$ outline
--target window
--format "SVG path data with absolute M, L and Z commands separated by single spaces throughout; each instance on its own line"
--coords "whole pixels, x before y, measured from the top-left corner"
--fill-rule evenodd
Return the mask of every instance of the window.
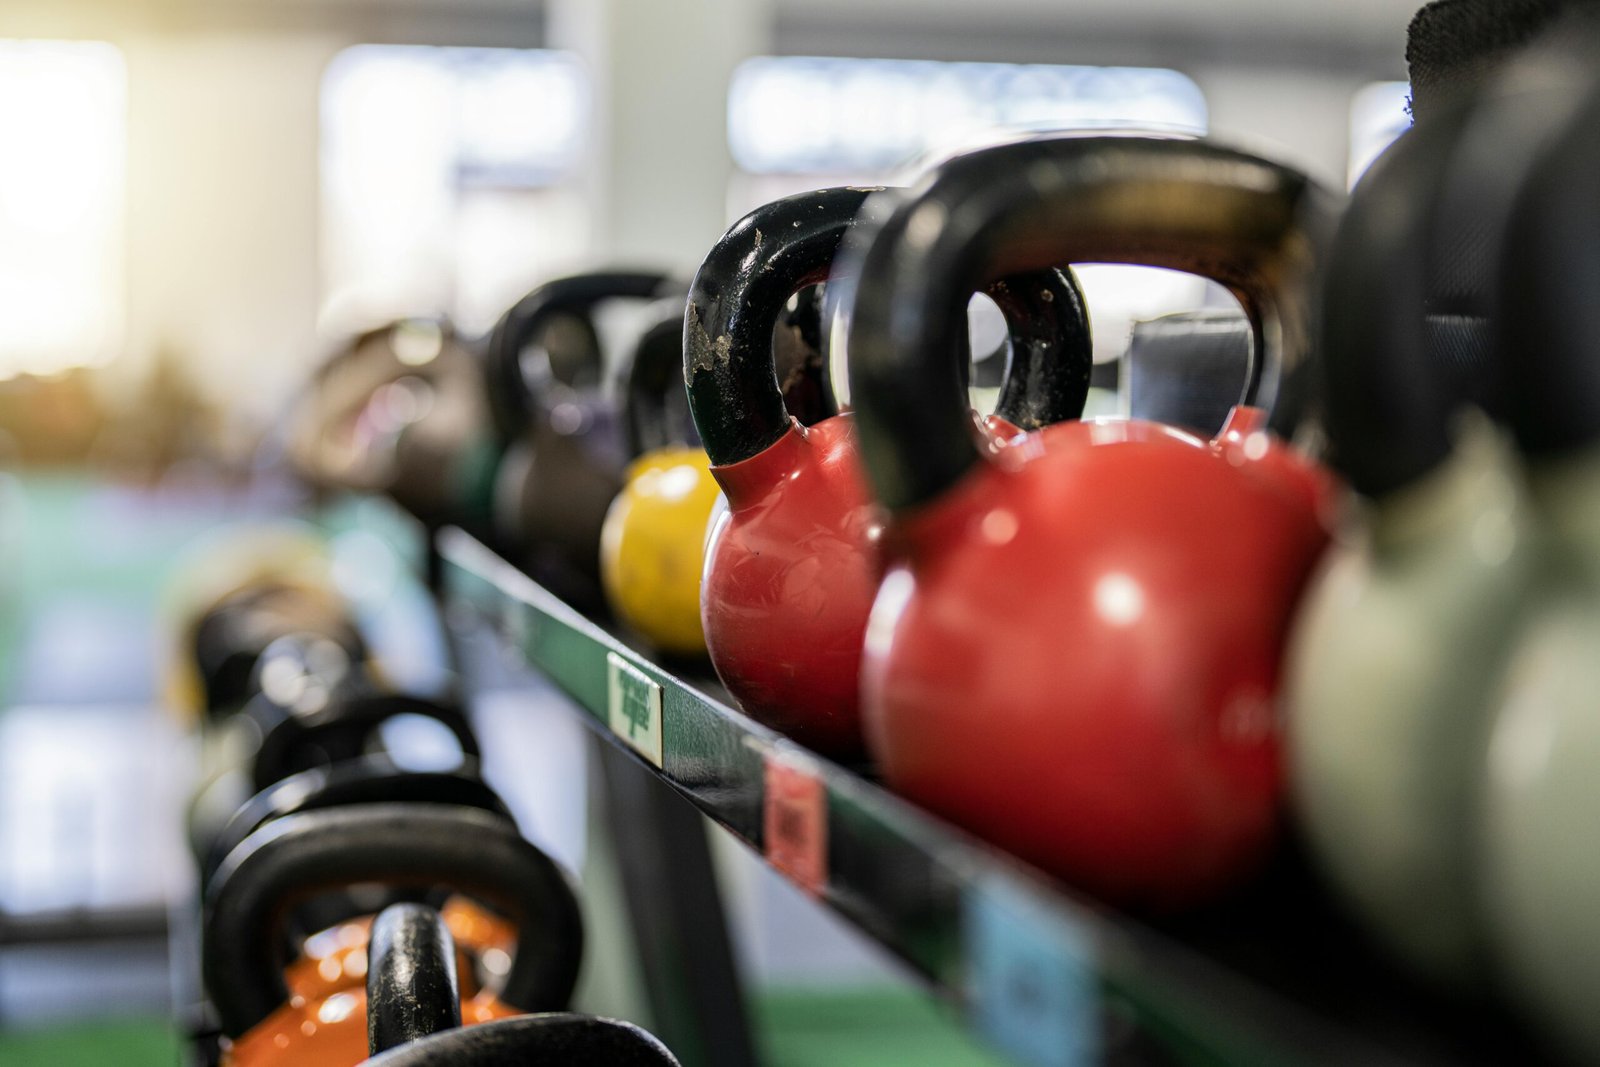
M 797 57 L 761 57 L 743 63 L 735 73 L 730 91 L 729 140 L 736 163 L 746 172 L 758 174 L 852 173 L 879 176 L 924 154 L 947 151 L 997 130 L 1123 127 L 1204 133 L 1208 121 L 1204 99 L 1194 81 L 1173 70 Z
M 124 285 L 123 240 L 126 140 L 126 78 L 121 52 L 107 43 L 0 40 L 0 323 L 0 381 L 22 374 L 52 375 L 74 367 L 106 364 L 115 355 L 122 340 Z
M 583 197 L 568 183 L 579 161 L 587 115 L 586 79 L 577 58 L 554 51 L 362 45 L 341 52 L 327 71 L 322 94 L 322 249 L 326 328 L 342 333 L 403 315 L 445 312 L 469 331 L 486 329 L 500 312 L 536 280 L 570 266 L 585 250 L 588 230 Z
M 1411 125 L 1409 106 L 1409 82 L 1374 82 L 1358 91 L 1352 101 L 1350 120 L 1350 142 L 1348 183 L 1351 188 L 1383 150 Z
M 728 117 L 730 150 L 740 170 L 729 193 L 731 218 L 782 195 L 826 185 L 904 181 L 929 161 L 1019 133 L 1067 129 L 1117 128 L 1200 135 L 1208 129 L 1208 112 L 1203 93 L 1189 76 L 1170 69 L 1031 65 L 808 57 L 760 57 L 741 64 L 731 82 Z M 1077 269 L 1093 315 L 1097 362 L 1115 359 L 1124 351 L 1133 320 L 1230 299 L 1195 275 L 1122 265 L 1088 265 Z M 984 352 L 1003 335 L 1003 320 L 981 298 L 974 307 L 974 351 Z

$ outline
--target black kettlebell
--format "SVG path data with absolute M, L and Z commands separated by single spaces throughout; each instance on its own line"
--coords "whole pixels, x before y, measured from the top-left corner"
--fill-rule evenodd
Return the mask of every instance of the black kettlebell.
M 599 538 L 606 510 L 622 482 L 628 454 L 613 392 L 607 388 L 600 346 L 590 317 L 598 304 L 612 299 L 651 299 L 668 294 L 671 283 L 665 275 L 647 272 L 602 272 L 562 278 L 542 285 L 519 301 L 497 323 L 487 345 L 485 370 L 495 424 L 506 446 L 495 477 L 494 504 L 496 540 L 507 555 L 540 581 L 584 610 L 599 610 Z M 583 353 L 562 381 L 555 371 L 558 360 L 546 348 L 544 360 L 530 360 L 526 353 L 558 322 L 578 324 L 587 337 L 575 347 Z
M 387 754 L 380 753 L 295 773 L 261 790 L 239 807 L 211 841 L 200 863 L 202 888 L 206 887 L 227 856 L 251 834 L 275 819 L 302 812 L 364 804 L 395 802 L 443 804 L 475 808 L 511 819 L 511 813 L 499 795 L 479 776 L 476 760 L 468 756 L 458 768 L 447 771 L 410 771 L 397 766 Z
M 460 985 L 457 974 L 455 941 L 439 912 L 425 904 L 399 903 L 384 909 L 373 922 L 368 945 L 367 1002 L 367 1030 L 370 1056 L 462 1025 Z
M 575 984 L 583 945 L 582 919 L 568 874 L 542 851 L 520 836 L 510 819 L 474 808 L 426 803 L 380 803 L 297 813 L 269 822 L 234 849 L 218 869 L 207 892 L 203 920 L 202 973 L 223 1034 L 237 1038 L 264 1020 L 286 1001 L 282 923 L 292 906 L 323 893 L 364 883 L 423 890 L 450 887 L 502 911 L 518 928 L 517 947 L 497 997 L 518 1011 L 547 1010 L 565 1005 Z
M 678 1067 L 678 1061 L 658 1039 L 633 1024 L 607 1018 L 561 1013 L 554 1013 L 511 1018 L 437 1033 L 373 1057 L 368 1067 L 527 1067 L 532 1063 L 544 1067 Z
M 701 443 L 689 407 L 682 376 L 682 346 L 685 300 L 674 295 L 653 305 L 621 376 L 623 426 L 630 460 L 669 446 L 698 447 Z M 822 353 L 821 326 L 825 300 L 824 284 L 805 287 L 778 318 L 773 337 L 774 368 L 788 412 L 807 427 L 840 411 L 827 375 Z
M 192 662 L 200 684 L 202 718 L 207 724 L 238 712 L 258 690 L 257 671 L 264 652 L 280 639 L 294 635 L 314 635 L 340 651 L 347 665 L 366 662 L 370 650 L 342 603 L 328 592 L 280 582 L 251 583 L 217 602 L 192 625 L 183 646 Z
M 317 635 L 291 635 L 279 638 L 258 659 L 253 683 L 256 693 L 241 710 L 225 720 L 208 724 L 202 734 L 202 774 L 188 811 L 190 846 L 197 859 L 205 856 L 221 830 L 249 798 L 291 774 L 315 767 L 327 766 L 382 750 L 382 727 L 400 716 L 415 716 L 438 722 L 450 733 L 463 758 L 477 758 L 478 743 L 464 712 L 453 704 L 381 691 L 365 663 L 350 663 L 342 648 Z
M 288 454 L 299 473 L 318 488 L 387 494 L 430 526 L 454 523 L 477 529 L 487 520 L 490 482 L 499 444 L 491 426 L 481 358 L 446 319 L 406 318 L 363 333 L 347 342 L 318 369 L 294 405 L 288 436 Z
M 1250 379 L 1254 332 L 1249 318 L 1241 310 L 1212 308 L 1169 314 L 1134 324 L 1126 358 L 1128 379 L 1128 408 L 1130 417 L 1174 425 L 1207 437 L 1217 434 L 1239 397 L 1241 384 Z

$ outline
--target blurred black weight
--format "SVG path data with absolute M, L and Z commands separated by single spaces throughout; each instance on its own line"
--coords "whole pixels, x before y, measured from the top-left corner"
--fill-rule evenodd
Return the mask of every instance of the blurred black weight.
M 1206 309 L 1167 315 L 1134 324 L 1126 364 L 1129 411 L 1132 417 L 1167 423 L 1207 436 L 1218 432 L 1231 408 L 1240 401 L 1250 372 L 1252 341 L 1250 323 L 1242 312 L 1230 309 Z

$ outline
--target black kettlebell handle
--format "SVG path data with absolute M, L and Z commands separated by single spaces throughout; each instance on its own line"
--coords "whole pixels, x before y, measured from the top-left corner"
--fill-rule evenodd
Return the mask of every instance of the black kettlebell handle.
M 392 802 L 416 802 L 473 807 L 511 819 L 511 813 L 499 796 L 478 774 L 476 761 L 470 758 L 455 770 L 422 772 L 403 770 L 386 754 L 374 754 L 292 774 L 256 794 L 232 815 L 211 844 L 201 866 L 201 887 L 207 886 L 230 852 L 260 827 L 275 819 L 300 812 L 360 804 Z
M 1171 268 L 1210 277 L 1229 288 L 1250 316 L 1257 343 L 1246 400 L 1271 404 L 1281 378 L 1306 358 L 1312 324 L 1311 289 L 1335 220 L 1336 199 L 1299 172 L 1242 152 L 1198 141 L 1132 137 L 1069 137 L 1008 144 L 959 156 L 931 172 L 919 185 L 885 206 L 882 225 L 858 230 L 839 272 L 850 286 L 847 337 L 851 388 L 865 464 L 879 500 L 895 512 L 935 499 L 982 458 L 970 435 L 967 401 L 955 376 L 926 373 L 935 360 L 951 358 L 964 331 L 964 297 L 998 278 L 1075 262 L 1119 262 Z
M 1592 92 L 1578 117 L 1567 127 L 1559 143 L 1540 159 L 1523 185 L 1500 266 L 1499 284 L 1503 323 L 1497 361 L 1508 383 L 1510 424 L 1519 445 L 1534 460 L 1569 456 L 1592 447 L 1600 437 L 1600 370 L 1594 357 L 1594 341 L 1600 320 L 1586 284 L 1594 275 L 1595 246 L 1573 234 L 1594 235 L 1597 216 L 1590 183 L 1600 151 L 1600 92 Z
M 223 1033 L 236 1038 L 263 1020 L 288 999 L 279 950 L 281 924 L 292 905 L 321 893 L 365 883 L 418 888 L 449 887 L 491 903 L 518 926 L 518 946 L 499 998 L 522 1011 L 564 1006 L 576 982 L 583 942 L 583 925 L 573 888 L 566 872 L 518 832 L 511 820 L 477 809 L 438 804 L 385 803 L 299 813 L 270 822 L 237 846 L 218 870 L 207 892 L 203 920 L 203 976 Z
M 685 316 L 683 339 L 684 373 L 694 420 L 713 465 L 733 464 L 761 453 L 792 425 L 775 371 L 771 346 L 772 329 L 789 298 L 804 287 L 826 280 L 830 287 L 839 284 L 840 272 L 833 269 L 837 253 L 875 190 L 844 186 L 785 197 L 760 207 L 735 224 L 712 250 L 695 276 Z M 1011 329 L 1011 367 L 1024 381 L 1008 383 L 999 413 L 1026 429 L 1081 413 L 1092 359 L 1085 306 L 1074 279 L 1048 266 L 991 287 Z M 952 359 L 952 381 L 960 380 L 966 362 Z M 956 302 L 964 332 L 968 292 Z M 1066 349 L 1061 355 L 1044 358 L 1050 346 Z M 1051 379 L 1048 384 L 1035 380 L 1036 373 Z
M 216 722 L 242 709 L 259 688 L 257 672 L 267 648 L 284 639 L 324 639 L 340 647 L 352 665 L 365 662 L 371 654 L 358 626 L 349 617 L 327 618 L 328 627 L 310 634 L 291 625 L 270 625 L 287 622 L 272 601 L 294 596 L 294 588 L 273 581 L 238 590 L 213 606 L 194 623 L 188 635 L 186 651 L 203 683 L 206 721 Z
M 399 903 L 384 909 L 373 922 L 368 943 L 367 1017 L 370 1056 L 461 1025 L 460 995 L 454 939 L 439 913 L 425 904 Z
M 1335 311 L 1322 317 L 1319 359 L 1323 424 L 1331 446 L 1329 459 L 1356 491 L 1370 497 L 1383 495 L 1410 483 L 1441 463 L 1453 449 L 1452 423 L 1463 397 L 1450 380 L 1450 368 L 1439 364 L 1430 351 L 1424 310 L 1428 289 L 1426 246 L 1428 225 L 1451 160 L 1451 150 L 1465 124 L 1465 109 L 1453 108 L 1407 131 L 1380 156 L 1355 188 L 1332 245 L 1324 287 L 1324 306 Z
M 997 280 L 983 290 L 1001 310 L 1008 326 L 1008 363 L 994 413 L 1027 432 L 1080 416 L 1088 395 L 1093 367 L 1093 350 L 1086 300 L 1071 269 L 1048 269 Z M 958 362 L 962 372 L 968 368 L 968 359 Z
M 367 1060 L 368 1067 L 526 1067 L 536 1064 L 542 1067 L 680 1067 L 676 1058 L 658 1039 L 633 1024 L 607 1018 L 561 1013 L 552 1013 L 503 1019 L 438 1033 Z
M 331 754 L 335 761 L 360 757 L 362 751 L 338 752 L 339 744 L 369 737 L 382 723 L 407 714 L 438 721 L 452 733 L 464 756 L 475 760 L 480 754 L 477 738 L 463 709 L 453 704 L 399 694 L 378 693 L 334 694 L 323 709 L 312 713 L 294 713 L 261 696 L 247 706 L 247 713 L 256 719 L 263 737 L 252 760 L 252 787 L 257 793 L 308 767 L 300 765 L 307 753 L 317 753 L 319 763 L 323 754 Z
M 667 394 L 680 384 L 679 370 L 682 362 L 683 306 L 682 301 L 664 301 L 636 344 L 629 363 L 624 393 L 624 424 L 630 455 L 637 457 L 649 452 L 679 444 L 694 444 L 672 418 Z
M 505 312 L 492 328 L 485 354 L 490 410 L 502 440 L 508 441 L 521 433 L 537 403 L 531 385 L 521 368 L 522 351 L 554 317 L 574 314 L 588 322 L 595 305 L 612 298 L 646 299 L 664 294 L 672 279 L 660 272 L 623 270 L 583 273 L 553 280 L 531 291 Z
M 798 194 L 760 206 L 733 225 L 715 245 L 698 270 L 690 290 L 683 323 L 682 364 L 693 419 L 713 466 L 730 465 L 759 454 L 782 436 L 792 424 L 774 364 L 771 334 L 792 295 L 827 278 L 837 251 L 872 189 L 839 187 Z

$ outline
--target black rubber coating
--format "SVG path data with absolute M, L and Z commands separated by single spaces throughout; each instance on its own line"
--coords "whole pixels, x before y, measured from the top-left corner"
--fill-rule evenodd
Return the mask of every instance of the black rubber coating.
M 368 1067 L 678 1067 L 678 1061 L 658 1039 L 633 1024 L 610 1019 L 572 1014 L 545 1014 L 503 1019 L 437 1034 L 367 1060 Z
M 624 396 L 624 425 L 630 455 L 637 457 L 647 452 L 675 445 L 691 445 L 699 443 L 691 419 L 677 419 L 670 398 L 674 390 L 681 390 L 683 322 L 683 301 L 664 301 L 635 345 L 629 364 Z
M 1553 24 L 1527 47 L 1512 53 L 1471 101 L 1472 116 L 1454 153 L 1447 181 L 1437 194 L 1428 239 L 1428 311 L 1436 360 L 1460 373 L 1458 392 L 1499 417 L 1511 387 L 1504 376 L 1516 374 L 1520 358 L 1496 359 L 1499 295 L 1495 280 L 1512 202 L 1532 163 L 1572 117 L 1592 86 L 1600 40 L 1593 4 L 1581 4 Z
M 1509 54 L 1535 37 L 1565 6 L 1561 0 L 1433 0 L 1417 12 L 1408 26 L 1406 52 L 1414 115 L 1418 120 L 1460 103 L 1482 87 Z
M 256 670 L 266 649 L 283 638 L 298 635 L 329 640 L 343 649 L 352 664 L 364 662 L 369 651 L 353 620 L 342 616 L 325 616 L 322 611 L 303 607 L 305 594 L 294 587 L 269 582 L 238 591 L 210 609 L 195 625 L 189 649 L 203 685 L 206 716 L 216 720 L 240 710 L 257 691 Z M 316 619 L 318 630 L 314 634 L 303 632 L 313 616 L 323 616 Z
M 1600 438 L 1600 362 L 1594 349 L 1600 334 L 1600 217 L 1594 182 L 1600 171 L 1600 91 L 1598 87 L 1553 147 L 1540 158 L 1519 192 L 1508 233 L 1499 281 L 1504 328 L 1498 357 L 1501 363 L 1516 361 L 1516 370 L 1507 376 L 1510 425 L 1523 450 L 1536 458 L 1591 448 Z
M 512 819 L 511 813 L 497 793 L 478 776 L 476 761 L 470 759 L 456 770 L 432 772 L 407 771 L 397 766 L 387 755 L 377 754 L 296 773 L 257 793 L 234 813 L 210 845 L 201 867 L 201 888 L 206 887 L 229 853 L 260 827 L 277 818 L 301 812 L 359 804 L 390 802 L 420 802 L 473 807 Z
M 232 851 L 211 882 L 204 906 L 202 972 L 222 1031 L 233 1038 L 245 1033 L 287 1000 L 278 932 L 289 908 L 320 893 L 364 883 L 421 888 L 447 887 L 482 899 L 504 913 L 518 928 L 518 946 L 499 998 L 520 1010 L 547 1010 L 564 1007 L 575 985 L 582 953 L 584 926 L 568 874 L 501 816 L 471 808 L 423 803 L 391 803 L 356 806 L 293 814 L 268 823 Z
M 1242 152 L 1198 141 L 1129 137 L 1072 137 L 1034 140 L 972 152 L 946 163 L 897 200 L 886 222 L 854 233 L 839 272 L 857 280 L 847 330 L 851 390 L 863 459 L 879 500 L 896 512 L 929 502 L 955 483 L 980 457 L 969 431 L 969 408 L 956 374 L 927 374 L 933 360 L 948 359 L 964 335 L 966 296 L 999 277 L 1077 262 L 1121 262 L 1173 268 L 1209 277 L 1228 287 L 1252 320 L 1258 354 L 1243 399 L 1270 407 L 1278 397 L 1281 378 L 1305 360 L 1314 326 L 1312 294 L 1335 221 L 1338 200 L 1297 171 Z
M 373 922 L 368 945 L 367 1016 L 369 1055 L 374 1055 L 440 1032 L 460 1027 L 462 1021 L 454 939 L 437 910 L 422 904 L 402 903 L 386 907 Z
M 1465 123 L 1460 108 L 1421 123 L 1397 139 L 1369 169 L 1355 189 L 1336 236 L 1327 274 L 1322 329 L 1323 418 L 1331 449 L 1330 460 L 1358 492 L 1373 498 L 1404 488 L 1437 467 L 1453 450 L 1451 425 L 1464 397 L 1447 370 L 1430 357 L 1424 310 L 1427 282 L 1425 241 L 1436 192 L 1446 176 L 1454 146 Z
M 521 364 L 522 351 L 549 322 L 560 315 L 578 315 L 587 323 L 594 307 L 605 300 L 617 298 L 646 299 L 664 294 L 672 281 L 661 272 L 621 270 L 580 274 L 552 280 L 527 293 L 500 317 L 490 334 L 485 353 L 489 406 L 502 441 L 510 441 L 521 433 L 536 404 Z
M 370 693 L 351 695 L 335 693 L 320 711 L 299 714 L 259 695 L 245 711 L 256 720 L 263 738 L 252 762 L 252 787 L 258 792 L 300 771 L 357 758 L 371 750 L 372 738 L 385 721 L 407 714 L 434 720 L 449 729 L 465 757 L 476 759 L 480 752 L 476 736 L 463 710 L 452 704 L 398 694 Z
M 1087 398 L 1093 366 L 1093 348 L 1086 300 L 1071 269 L 1051 269 L 1003 278 L 984 289 L 1003 314 L 1008 326 L 1008 362 L 995 413 L 1025 431 L 1080 417 Z M 960 368 L 965 369 L 968 360 L 960 360 Z
M 682 336 L 683 371 L 693 419 L 713 465 L 733 464 L 759 454 L 785 433 L 792 423 L 774 365 L 772 332 L 792 295 L 827 278 L 839 245 L 854 224 L 860 207 L 874 189 L 830 188 L 783 198 L 756 209 L 732 226 L 713 248 L 697 272 L 687 301 Z

